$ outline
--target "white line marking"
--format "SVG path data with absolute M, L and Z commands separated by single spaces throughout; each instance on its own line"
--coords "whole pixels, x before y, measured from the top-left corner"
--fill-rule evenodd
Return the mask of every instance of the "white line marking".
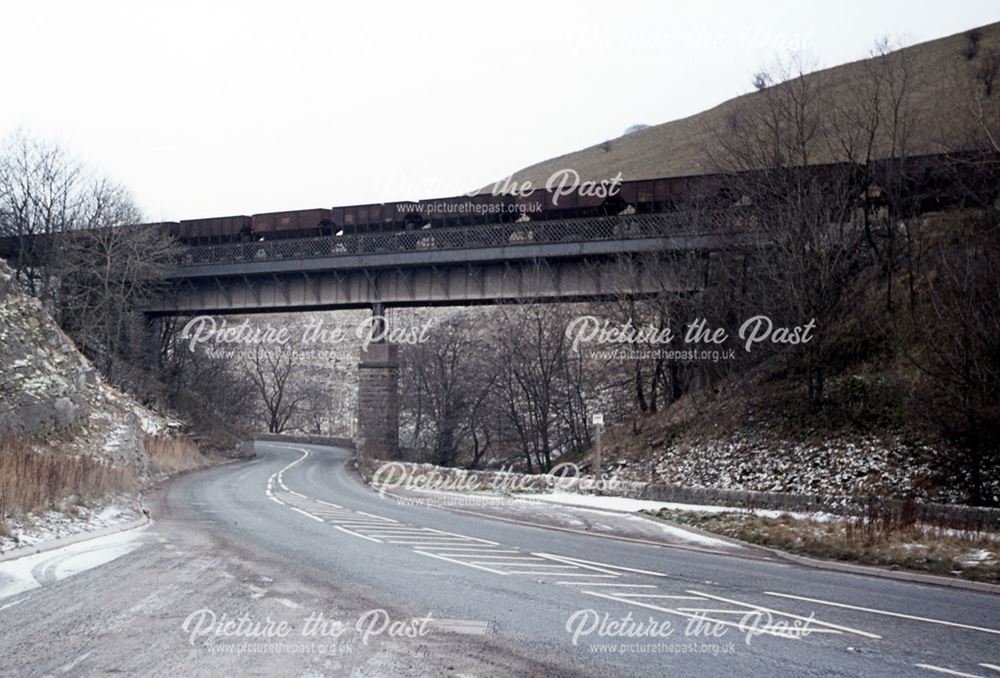
M 358 510 L 357 513 L 384 521 L 395 523 L 399 523 L 399 521 L 393 519 L 380 516 L 363 511 Z
M 557 562 L 573 564 L 573 566 L 603 573 L 608 574 L 618 575 L 618 572 L 608 569 L 596 567 L 592 565 L 587 565 L 577 562 L 572 559 L 545 553 L 534 553 L 532 554 L 543 558 Z
M 463 551 L 476 550 L 483 553 L 523 553 L 522 551 L 516 550 L 509 550 L 495 549 L 485 546 L 480 546 L 473 544 L 452 543 L 446 546 L 432 546 L 424 547 L 428 550 L 438 550 Z
M 816 628 L 809 628 L 807 632 L 803 632 L 803 635 L 822 634 L 826 634 L 843 635 L 843 632 L 834 629 Z M 789 632 L 787 625 L 775 625 L 764 625 L 759 628 L 764 630 Z M 748 612 L 744 611 L 744 615 L 748 614 Z
M 485 564 L 503 565 L 513 567 L 538 568 L 551 568 L 566 569 L 564 568 L 577 569 L 571 566 L 557 565 L 551 565 L 532 563 L 523 563 L 513 562 L 509 560 L 498 561 L 483 561 L 472 560 L 469 562 Z M 519 574 L 522 572 L 514 572 Z
M 494 546 L 498 546 L 501 545 L 497 542 L 456 533 L 432 528 L 425 528 L 426 530 L 440 534 L 449 535 Z
M 737 610 L 733 610 L 709 608 L 699 608 L 677 607 L 677 611 L 696 613 L 736 614 L 742 615 L 746 615 L 751 612 L 745 609 Z
M 617 575 L 591 574 L 583 574 L 564 572 L 547 572 L 525 571 L 511 571 L 511 574 L 526 575 L 551 576 L 568 577 L 593 578 L 615 578 Z
M 404 534 L 384 532 L 373 530 L 366 528 L 355 528 L 361 531 L 391 540 L 391 539 L 429 541 L 435 541 L 434 539 L 429 537 L 426 533 L 420 534 Z M 449 544 L 450 543 L 458 543 L 460 542 L 445 541 L 441 541 L 437 543 Z
M 703 616 L 680 612 L 674 609 L 659 606 L 609 595 L 594 591 L 581 591 L 581 593 L 610 600 L 685 617 L 689 618 L 706 619 Z M 763 633 L 786 639 L 800 639 L 799 635 L 790 635 L 786 630 L 785 634 L 774 631 L 759 629 Z M 738 628 L 742 631 L 746 630 L 741 624 L 715 619 L 707 619 L 709 621 L 714 624 Z
M 406 539 L 414 539 L 418 538 L 423 540 L 434 541 L 438 541 L 442 543 L 465 543 L 469 540 L 459 537 L 439 536 L 429 532 L 419 531 L 412 533 L 392 533 L 386 532 L 381 534 L 385 536 Z
M 670 595 L 660 594 L 636 594 L 623 592 L 617 595 L 629 598 L 667 599 L 674 600 L 703 600 L 705 599 L 695 596 Z
M 953 627 L 979 631 L 996 635 L 1000 635 L 1000 630 L 986 628 L 906 614 L 857 606 L 788 594 L 773 592 L 764 592 L 768 595 L 825 605 L 836 607 L 861 611 L 888 616 L 943 625 Z
M 658 588 L 654 585 L 638 584 L 597 583 L 582 582 L 558 581 L 560 582 L 554 582 L 559 585 L 577 585 L 593 587 L 597 586 L 606 587 L 635 588 Z
M 326 522 L 321 518 L 315 516 L 308 512 L 293 506 L 288 506 L 293 510 L 314 520 L 320 522 Z
M 522 560 L 526 560 L 534 562 L 542 562 L 542 558 L 533 558 L 526 556 L 523 558 L 519 556 L 485 556 L 478 553 L 442 553 L 443 556 L 450 556 L 453 558 L 469 558 L 487 560 L 501 560 L 505 561 Z
M 334 508 L 348 510 L 343 507 L 339 505 L 314 498 L 312 498 L 312 501 Z
M 500 556 L 481 555 L 478 553 L 444 553 L 443 555 L 454 557 L 465 557 L 483 559 L 491 559 L 507 561 L 541 561 L 542 559 L 530 557 Z
M 456 564 L 493 573 L 500 575 L 508 575 L 508 572 L 497 570 L 480 565 L 476 565 L 442 556 L 437 554 L 415 549 L 414 552 L 419 554 Z
M 555 558 L 575 564 L 582 563 L 607 568 L 618 571 L 623 571 L 665 578 L 671 576 L 663 573 L 640 569 L 632 568 L 605 563 L 564 556 L 554 556 Z M 539 553 L 538 555 L 553 555 L 551 554 L 543 554 Z
M 471 620 L 453 620 L 437 619 L 430 622 L 432 628 L 446 632 L 461 634 L 476 635 L 484 635 L 488 633 L 490 629 L 490 622 L 477 621 Z M 468 674 L 457 674 L 455 675 L 462 676 Z
M 874 634 L 849 627 L 820 621 L 813 618 L 776 610 L 764 607 L 693 590 L 689 590 L 688 593 L 701 596 L 713 600 L 724 602 L 757 610 L 772 614 L 776 614 L 822 626 L 874 639 L 881 639 L 880 635 Z
M 334 528 L 343 532 L 347 534 L 371 541 L 377 543 L 385 543 L 382 540 L 355 532 L 344 528 L 338 525 L 333 525 Z
M 914 664 L 915 667 L 921 668 L 929 671 L 967 678 L 984 678 L 976 674 L 971 674 L 957 671 L 929 664 Z
M 986 663 L 980 663 L 979 666 L 995 671 L 1000 672 L 1000 666 L 992 664 Z
M 419 546 L 428 545 L 450 545 L 454 546 L 463 543 L 459 541 L 423 540 L 404 539 L 400 540 L 386 539 L 387 543 L 405 545 L 415 545 Z

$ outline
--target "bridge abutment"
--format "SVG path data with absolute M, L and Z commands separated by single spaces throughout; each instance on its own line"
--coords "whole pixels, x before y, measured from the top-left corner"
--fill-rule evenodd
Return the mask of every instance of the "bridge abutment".
M 139 347 L 143 366 L 149 372 L 155 374 L 161 370 L 161 337 L 163 329 L 163 320 L 158 317 L 144 314 L 142 318 L 140 343 Z
M 377 459 L 393 460 L 398 458 L 399 448 L 398 373 L 398 346 L 386 343 L 373 343 L 361 352 L 361 358 L 358 365 L 359 381 L 357 404 L 357 425 L 356 443 L 359 458 L 364 460 Z

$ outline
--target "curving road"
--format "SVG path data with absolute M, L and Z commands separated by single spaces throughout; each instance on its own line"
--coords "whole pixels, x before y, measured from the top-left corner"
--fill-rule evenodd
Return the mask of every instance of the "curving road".
M 258 443 L 259 459 L 175 478 L 153 496 L 154 525 L 133 534 L 129 548 L 116 536 L 111 561 L 66 577 L 51 576 L 0 601 L 0 675 L 213 675 L 700 676 L 875 676 L 1000 675 L 1000 598 L 994 595 L 807 569 L 738 552 L 628 542 L 492 519 L 483 515 L 405 504 L 377 495 L 349 470 L 346 451 L 316 446 Z M 57 572 L 40 557 L 31 570 Z

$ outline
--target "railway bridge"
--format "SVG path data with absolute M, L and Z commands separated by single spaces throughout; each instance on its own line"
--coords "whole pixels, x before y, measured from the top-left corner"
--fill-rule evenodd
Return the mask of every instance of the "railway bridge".
M 596 301 L 694 290 L 703 287 L 727 260 L 726 254 L 750 244 L 755 234 L 720 212 L 673 212 L 516 222 L 471 226 L 252 241 L 186 247 L 166 273 L 166 284 L 145 309 L 149 347 L 159 335 L 159 320 L 168 316 L 227 315 L 370 308 L 377 317 L 392 307 L 463 306 L 498 303 Z M 358 448 L 361 455 L 393 458 L 398 453 L 397 346 L 372 343 L 359 358 Z
M 377 317 L 390 307 L 455 306 L 533 301 L 554 302 L 599 300 L 694 290 L 708 283 L 714 266 L 722 265 L 725 252 L 745 245 L 750 237 L 747 232 L 701 215 L 642 214 L 573 219 L 239 243 L 188 248 L 168 274 L 168 287 L 145 311 L 151 323 L 165 315 L 238 314 L 369 308 Z M 362 353 L 359 364 L 358 454 L 391 459 L 398 455 L 397 346 L 373 343 Z

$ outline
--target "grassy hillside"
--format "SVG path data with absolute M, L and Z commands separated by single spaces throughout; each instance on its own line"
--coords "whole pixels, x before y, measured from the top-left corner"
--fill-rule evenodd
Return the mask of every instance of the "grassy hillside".
M 963 146 L 968 134 L 970 97 L 977 74 L 989 66 L 990 54 L 1000 54 L 1000 22 L 975 30 L 975 40 L 966 32 L 908 47 L 881 58 L 858 61 L 810 73 L 805 79 L 825 105 L 849 107 L 864 96 L 873 72 L 886 68 L 908 74 L 907 92 L 915 117 L 908 154 L 915 155 L 939 152 Z M 690 117 L 657 125 L 522 169 L 513 175 L 516 181 L 531 180 L 534 185 L 542 185 L 554 171 L 564 168 L 576 169 L 584 180 L 606 179 L 620 172 L 625 180 L 711 173 L 719 169 L 713 158 L 718 155 L 718 138 L 724 134 L 729 119 L 737 111 L 764 105 L 762 92 L 753 92 L 727 101 L 713 108 Z M 891 142 L 885 134 L 876 139 L 876 155 L 885 155 Z M 813 162 L 833 159 L 835 148 L 827 153 L 817 152 Z M 787 83 L 774 87 L 789 87 Z

